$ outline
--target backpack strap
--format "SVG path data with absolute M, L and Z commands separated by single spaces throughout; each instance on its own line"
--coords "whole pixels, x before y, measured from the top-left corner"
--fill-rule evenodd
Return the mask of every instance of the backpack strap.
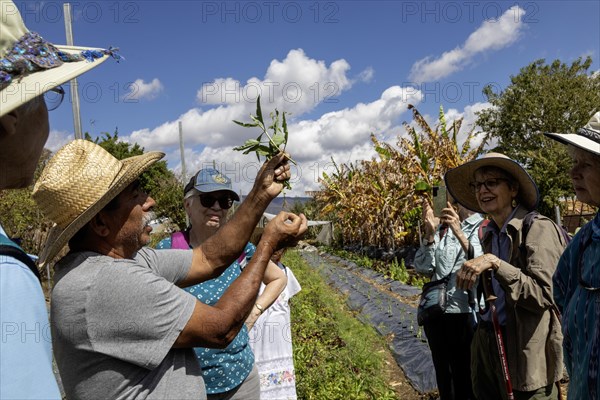
M 189 243 L 185 234 L 185 232 L 179 231 L 174 233 L 171 236 L 171 248 L 174 249 L 189 249 L 190 247 Z
M 41 277 L 38 269 L 36 265 L 32 259 L 15 243 L 3 235 L 0 235 L 0 256 L 6 256 L 11 257 L 21 262 L 27 266 L 37 278 L 41 282 Z
M 523 220 L 522 231 L 522 239 L 519 248 L 522 254 L 526 254 L 526 238 L 529 231 L 533 222 L 537 218 L 542 217 L 547 219 L 552 222 L 559 237 L 564 243 L 566 245 L 568 245 L 571 239 L 563 228 L 559 226 L 550 219 L 543 216 L 534 210 L 528 213 Z M 553 298 L 549 298 L 551 305 L 551 310 L 555 313 L 557 317 L 559 322 L 561 323 L 562 317 L 560 311 L 555 303 Z
M 554 221 L 540 214 L 535 210 L 530 212 L 525 216 L 523 220 L 522 231 L 522 240 L 520 246 L 521 251 L 525 251 L 525 243 L 527 235 L 529 231 L 534 220 L 540 217 L 551 221 L 559 237 L 565 246 L 569 244 L 571 240 L 571 238 L 564 228 L 555 223 Z
M 525 244 L 528 233 L 534 220 L 540 216 L 540 215 L 536 210 L 529 212 L 524 218 L 522 224 L 521 239 L 522 237 L 521 242 L 519 246 L 522 251 L 525 250 Z
M 478 229 L 478 236 L 480 241 L 483 241 L 483 238 L 485 233 L 485 229 L 489 223 L 491 221 L 488 219 L 484 219 L 480 225 Z

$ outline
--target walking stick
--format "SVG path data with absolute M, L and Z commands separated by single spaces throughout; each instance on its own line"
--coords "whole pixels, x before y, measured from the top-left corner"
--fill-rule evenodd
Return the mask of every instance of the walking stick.
M 487 302 L 491 312 L 494 331 L 497 346 L 502 369 L 503 377 L 505 383 L 508 400 L 513 400 L 515 399 L 510 378 L 504 343 L 500 326 L 498 319 L 496 308 L 494 303 L 497 297 L 494 293 L 491 281 L 492 278 L 490 270 L 484 272 L 483 277 L 482 275 L 484 292 L 486 297 L 485 301 Z

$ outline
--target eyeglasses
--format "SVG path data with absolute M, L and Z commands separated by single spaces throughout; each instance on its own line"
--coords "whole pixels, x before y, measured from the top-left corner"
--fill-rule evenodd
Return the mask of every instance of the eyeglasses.
M 48 111 L 52 111 L 57 109 L 61 104 L 64 98 L 65 93 L 64 89 L 60 86 L 53 88 L 44 93 L 44 98 Z
M 230 196 L 218 197 L 208 194 L 200 194 L 198 197 L 200 198 L 200 202 L 203 207 L 208 208 L 212 207 L 217 201 L 221 209 L 227 209 L 231 208 L 233 204 L 233 200 Z
M 507 182 L 509 180 L 502 178 L 491 178 L 481 182 L 476 181 L 469 183 L 470 190 L 474 193 L 478 193 L 483 185 L 486 189 L 490 191 L 495 189 L 499 184 L 502 180 Z

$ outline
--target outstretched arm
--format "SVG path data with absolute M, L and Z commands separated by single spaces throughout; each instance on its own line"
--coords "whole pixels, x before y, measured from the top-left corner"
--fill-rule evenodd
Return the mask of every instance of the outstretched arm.
M 282 153 L 263 164 L 259 171 L 252 189 L 230 220 L 224 225 L 212 236 L 201 245 L 193 249 L 192 265 L 187 277 L 176 284 L 181 287 L 190 286 L 218 276 L 241 254 L 253 231 L 270 202 L 280 193 L 283 188 L 282 182 L 290 178 L 290 171 L 286 155 Z
M 239 277 L 229 287 L 218 302 L 212 307 L 197 301 L 190 319 L 172 347 L 209 347 L 224 348 L 235 338 L 255 303 L 259 287 L 272 254 L 277 248 L 290 246 L 299 240 L 307 229 L 307 221 L 304 215 L 297 216 L 290 213 L 282 212 L 268 224 L 254 255 Z

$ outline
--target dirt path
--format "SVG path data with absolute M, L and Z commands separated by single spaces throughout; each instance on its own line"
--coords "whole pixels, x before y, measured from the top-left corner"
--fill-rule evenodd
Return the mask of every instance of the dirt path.
M 422 394 L 415 390 L 414 388 L 408 380 L 402 370 L 396 362 L 392 354 L 389 349 L 382 349 L 380 353 L 384 353 L 386 368 L 384 372 L 390 386 L 395 392 L 399 400 L 432 400 L 437 399 L 437 393 L 426 394 Z M 390 338 L 386 338 L 388 343 Z

